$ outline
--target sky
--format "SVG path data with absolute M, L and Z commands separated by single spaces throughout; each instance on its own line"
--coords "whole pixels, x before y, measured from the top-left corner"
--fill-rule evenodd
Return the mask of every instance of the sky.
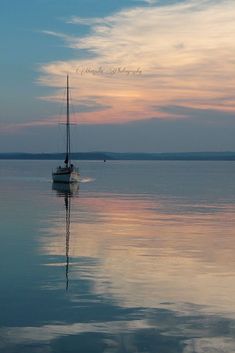
M 0 152 L 61 152 L 64 148 L 64 128 L 61 124 L 65 118 L 65 97 L 66 75 L 69 73 L 71 92 L 72 151 L 160 152 L 223 151 L 235 151 L 235 9 L 234 0 L 65 0 L 1 0 L 0 9 L 0 63 L 1 77 L 0 100 Z

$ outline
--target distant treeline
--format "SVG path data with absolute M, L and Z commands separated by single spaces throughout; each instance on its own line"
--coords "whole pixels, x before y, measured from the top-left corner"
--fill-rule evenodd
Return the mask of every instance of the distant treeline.
M 235 152 L 199 152 L 177 153 L 124 153 L 102 152 L 84 152 L 82 153 L 72 153 L 70 157 L 74 160 L 159 160 L 198 161 L 208 160 L 209 161 L 231 161 L 235 160 Z M 65 154 L 59 153 L 0 153 L 0 159 L 9 160 L 9 159 L 20 160 L 63 160 Z

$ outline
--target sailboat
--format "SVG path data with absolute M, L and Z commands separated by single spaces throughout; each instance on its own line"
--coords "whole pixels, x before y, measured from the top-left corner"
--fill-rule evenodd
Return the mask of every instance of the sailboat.
M 52 178 L 54 183 L 74 183 L 79 182 L 80 176 L 78 168 L 74 168 L 76 167 L 71 163 L 71 159 L 70 154 L 71 156 L 70 139 L 70 121 L 69 90 L 69 77 L 67 74 L 67 108 L 66 113 L 67 111 L 66 128 L 66 154 L 63 166 L 58 166 L 55 171 L 52 172 Z

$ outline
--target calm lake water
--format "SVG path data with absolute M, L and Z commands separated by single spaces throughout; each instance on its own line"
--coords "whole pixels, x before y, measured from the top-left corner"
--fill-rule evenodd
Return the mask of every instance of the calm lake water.
M 67 190 L 62 187 L 53 188 L 50 178 L 51 170 L 58 162 L 38 161 L 1 161 L 0 180 L 0 234 L 1 270 L 0 293 L 0 353 L 7 353 L 156 353 L 184 353 L 235 352 L 235 162 L 80 162 L 82 179 L 78 189 Z

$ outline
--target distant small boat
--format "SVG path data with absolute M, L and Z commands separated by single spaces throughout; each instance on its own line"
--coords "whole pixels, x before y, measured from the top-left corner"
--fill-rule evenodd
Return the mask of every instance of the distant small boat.
M 74 168 L 76 167 L 71 163 L 70 153 L 71 155 L 70 148 L 70 119 L 69 98 L 69 77 L 67 74 L 67 109 L 66 130 L 66 154 L 63 166 L 58 166 L 55 171 L 52 172 L 52 178 L 54 183 L 74 183 L 79 182 L 80 176 L 78 168 Z

